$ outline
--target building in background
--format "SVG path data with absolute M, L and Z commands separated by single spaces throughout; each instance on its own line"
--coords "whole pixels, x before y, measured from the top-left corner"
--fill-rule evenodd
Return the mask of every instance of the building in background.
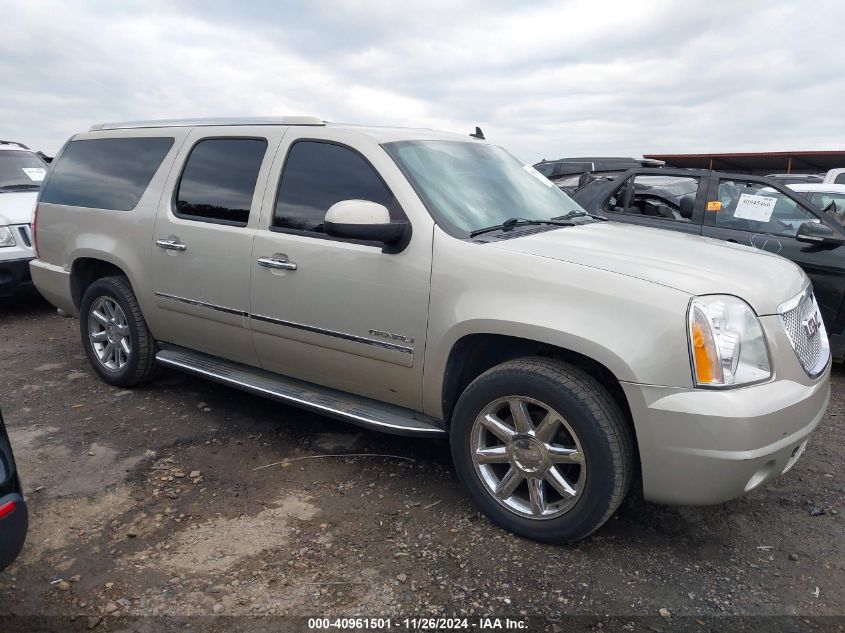
M 667 167 L 710 169 L 729 172 L 760 175 L 779 174 L 823 174 L 831 169 L 845 167 L 845 151 L 782 151 L 778 152 L 745 152 L 723 153 L 675 154 L 644 154 L 644 158 L 665 161 Z

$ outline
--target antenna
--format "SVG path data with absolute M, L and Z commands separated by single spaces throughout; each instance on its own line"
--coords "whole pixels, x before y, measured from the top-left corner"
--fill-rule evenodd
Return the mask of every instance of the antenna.
M 475 128 L 475 132 L 470 134 L 469 136 L 480 140 L 486 140 L 485 136 L 480 127 L 476 126 Z

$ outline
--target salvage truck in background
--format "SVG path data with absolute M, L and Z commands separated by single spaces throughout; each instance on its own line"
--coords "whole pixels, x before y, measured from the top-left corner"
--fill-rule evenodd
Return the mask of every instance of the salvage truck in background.
M 538 172 L 484 139 L 423 130 L 330 124 L 309 116 L 262 119 L 140 122 L 98 125 L 73 137 L 53 163 L 37 205 L 35 285 L 54 305 L 80 318 L 81 343 L 93 368 L 109 384 L 131 388 L 152 379 L 161 364 L 378 430 L 418 437 L 449 437 L 456 470 L 476 504 L 497 523 L 523 536 L 547 542 L 569 542 L 589 535 L 611 517 L 639 475 L 646 500 L 680 504 L 712 504 L 738 497 L 793 467 L 829 403 L 829 346 L 808 277 L 784 258 L 712 240 L 594 219 Z

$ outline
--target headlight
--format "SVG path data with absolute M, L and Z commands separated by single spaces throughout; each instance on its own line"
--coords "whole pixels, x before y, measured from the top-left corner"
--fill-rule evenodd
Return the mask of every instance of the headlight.
M 690 305 L 688 321 L 690 352 L 692 358 L 693 376 L 696 386 L 711 387 L 730 387 L 762 381 L 772 376 L 768 351 L 759 320 L 748 304 L 736 297 L 725 295 L 713 295 L 694 298 Z
M 9 227 L 5 226 L 0 226 L 0 248 L 4 247 L 8 247 L 15 246 L 16 243 Z

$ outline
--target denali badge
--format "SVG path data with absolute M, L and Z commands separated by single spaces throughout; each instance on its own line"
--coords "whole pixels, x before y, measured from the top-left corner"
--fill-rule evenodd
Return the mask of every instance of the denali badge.
M 369 332 L 372 335 L 410 343 L 414 343 L 414 338 L 401 335 L 373 329 L 370 329 Z
M 821 326 L 820 317 L 818 311 L 814 315 L 807 319 L 802 322 L 802 326 L 807 334 L 808 338 L 812 338 L 817 335 L 819 330 Z

